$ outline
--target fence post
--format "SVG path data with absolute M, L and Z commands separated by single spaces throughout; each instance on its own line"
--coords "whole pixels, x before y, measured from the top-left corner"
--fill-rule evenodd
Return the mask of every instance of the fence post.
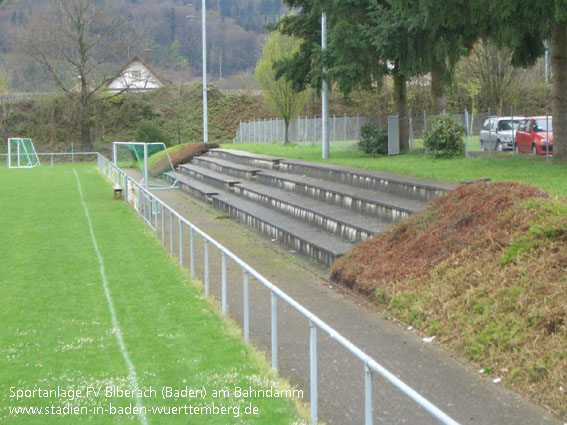
M 157 239 L 158 233 L 158 204 L 159 206 L 157 199 L 154 199 L 152 203 L 152 212 L 154 227 L 154 235 Z M 126 187 L 125 189 L 124 187 L 124 193 L 125 191 Z
M 277 334 L 278 329 L 277 324 L 278 320 L 277 309 L 277 295 L 272 290 L 271 295 L 271 324 L 272 342 L 271 340 L 272 346 L 272 368 L 277 370 L 278 366 L 278 332 Z
M 344 139 L 345 144 L 346 146 L 347 136 L 347 116 L 345 112 L 344 117 L 344 122 L 343 120 L 344 127 L 343 125 Z
M 512 128 L 512 133 L 513 151 L 513 155 L 516 155 L 516 149 L 515 136 L 516 132 L 514 124 L 514 113 L 513 106 L 511 106 L 510 111 L 511 120 Z
M 414 142 L 413 127 L 413 123 L 412 114 L 410 110 L 409 113 L 409 128 L 410 136 L 409 134 L 410 140 L 410 150 L 413 150 L 414 148 Z
M 164 205 L 162 204 L 160 204 L 160 208 L 161 224 L 161 231 L 162 245 L 165 246 L 165 218 Z
M 183 266 L 183 222 L 180 216 L 179 219 L 179 263 L 182 268 Z
M 170 231 L 169 235 L 170 239 L 170 255 L 173 256 L 174 254 L 174 244 L 173 225 L 173 213 L 171 209 L 170 212 Z
M 226 318 L 227 312 L 227 287 L 226 258 L 226 254 L 222 251 L 221 266 L 222 267 L 221 274 L 221 302 L 222 316 Z
M 546 152 L 546 160 L 548 163 L 550 158 L 549 151 L 550 146 L 549 137 L 549 113 L 547 105 L 546 107 L 546 137 L 547 141 Z
M 191 227 L 190 230 L 190 277 L 194 279 L 195 273 L 195 239 L 194 232 L 195 234 L 193 227 Z
M 243 269 L 243 323 L 244 341 L 249 343 L 249 276 L 247 271 Z
M 333 140 L 331 141 L 335 142 L 336 140 L 336 116 L 337 115 L 333 114 Z
M 209 276 L 209 241 L 206 239 L 204 239 L 204 278 L 205 292 L 205 296 L 208 297 L 210 293 Z
M 489 124 L 489 134 L 488 145 L 489 157 L 492 157 L 492 151 L 491 147 L 492 139 L 492 126 L 490 122 Z M 490 108 L 488 108 L 488 117 L 490 120 Z
M 311 416 L 311 424 L 316 425 L 318 420 L 318 404 L 317 359 L 317 329 L 315 324 L 310 320 L 310 394 Z
M 372 401 L 373 396 L 372 385 L 372 376 L 373 374 L 371 369 L 366 364 L 364 368 L 365 370 L 365 425 L 373 425 L 373 405 Z

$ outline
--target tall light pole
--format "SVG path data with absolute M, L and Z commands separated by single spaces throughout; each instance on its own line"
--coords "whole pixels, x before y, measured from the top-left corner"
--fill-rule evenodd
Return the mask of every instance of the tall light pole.
M 207 71 L 206 44 L 206 0 L 202 0 L 202 58 L 203 78 L 202 76 L 203 84 L 203 141 L 208 144 L 208 118 L 207 91 Z
M 327 67 L 323 66 L 322 98 L 322 159 L 328 159 L 330 154 L 329 151 L 328 118 L 328 86 L 326 78 Z M 324 53 L 327 48 L 326 25 L 327 21 L 325 12 L 323 12 L 321 18 L 321 44 L 322 50 Z

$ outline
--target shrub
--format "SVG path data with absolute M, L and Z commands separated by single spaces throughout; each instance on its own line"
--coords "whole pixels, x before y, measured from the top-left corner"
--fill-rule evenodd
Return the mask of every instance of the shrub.
M 163 143 L 167 146 L 169 146 L 169 139 L 159 126 L 158 126 L 151 121 L 146 120 L 139 122 L 136 132 L 136 140 L 140 142 L 151 143 Z
M 361 139 L 358 145 L 361 150 L 368 154 L 388 154 L 388 135 L 386 130 L 382 127 L 371 124 L 366 124 L 361 127 Z
M 466 130 L 463 125 L 451 117 L 447 116 L 437 118 L 431 119 L 428 128 L 424 134 L 424 146 L 427 151 L 431 152 L 438 157 L 450 158 L 464 153 L 464 143 L 463 139 Z

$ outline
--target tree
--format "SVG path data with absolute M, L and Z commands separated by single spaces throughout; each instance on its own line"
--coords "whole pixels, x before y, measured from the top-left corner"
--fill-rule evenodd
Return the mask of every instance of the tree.
M 308 84 L 319 90 L 324 77 L 328 79 L 330 86 L 335 83 L 339 90 L 348 95 L 356 87 L 372 92 L 377 90 L 384 75 L 391 73 L 394 81 L 394 97 L 400 120 L 400 146 L 402 150 L 409 150 L 409 135 L 406 82 L 408 78 L 415 74 L 420 67 L 417 63 L 412 63 L 407 49 L 411 35 L 407 22 L 403 20 L 397 10 L 392 9 L 387 1 L 357 0 L 342 2 L 331 0 L 285 0 L 288 6 L 302 9 L 300 14 L 283 18 L 277 26 L 282 32 L 302 38 L 302 45 L 292 59 L 280 61 L 277 73 L 294 82 L 294 87 L 301 88 Z M 327 13 L 328 49 L 322 53 L 320 46 L 320 17 L 323 11 Z M 328 72 L 324 76 L 323 65 L 327 66 Z
M 255 74 L 256 81 L 261 89 L 264 90 L 266 103 L 273 113 L 280 114 L 283 118 L 285 125 L 285 144 L 289 141 L 288 135 L 290 122 L 300 114 L 307 102 L 309 92 L 305 89 L 299 92 L 293 90 L 292 83 L 281 79 L 276 79 L 276 73 L 273 67 L 274 62 L 289 57 L 295 53 L 299 46 L 299 41 L 291 37 L 284 35 L 277 31 L 270 33 L 267 39 L 262 50 L 262 56 L 256 65 Z
M 489 40 L 481 39 L 475 45 L 466 61 L 464 61 L 462 65 L 470 81 L 477 81 L 479 93 L 485 99 L 487 99 L 488 105 L 496 113 L 503 114 L 503 104 L 505 100 L 509 99 L 512 93 L 518 84 L 519 71 L 512 63 L 512 52 L 506 48 L 499 48 L 493 41 Z
M 126 50 L 131 43 L 132 31 L 119 2 L 107 0 L 50 0 L 43 12 L 33 18 L 18 34 L 19 47 L 48 71 L 58 88 L 64 92 L 69 98 L 77 103 L 81 138 L 84 148 L 88 149 L 92 147 L 90 124 L 90 116 L 92 107 L 97 100 L 97 94 L 104 87 L 107 76 L 103 69 L 109 63 L 124 59 Z
M 518 66 L 528 66 L 534 64 L 538 58 L 542 56 L 545 50 L 544 41 L 551 38 L 552 47 L 553 99 L 552 103 L 554 142 L 554 161 L 567 164 L 567 98 L 565 94 L 567 90 L 567 0 L 543 0 L 531 3 L 528 8 L 522 0 L 503 0 L 499 2 L 488 5 L 486 9 L 491 16 L 491 35 L 511 49 L 513 53 L 512 58 L 513 63 Z

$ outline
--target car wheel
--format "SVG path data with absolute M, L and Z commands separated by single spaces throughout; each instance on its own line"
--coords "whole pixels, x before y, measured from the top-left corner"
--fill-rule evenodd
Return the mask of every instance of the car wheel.
M 496 151 L 498 151 L 502 152 L 503 150 L 503 149 L 502 145 L 500 141 L 497 141 L 495 148 Z
M 537 150 L 535 145 L 536 144 L 532 145 L 532 153 L 533 155 L 537 155 Z
M 514 152 L 515 154 L 519 154 L 520 152 L 517 144 L 514 144 Z
M 486 151 L 486 149 L 485 145 L 483 141 L 481 141 L 481 151 L 484 151 L 482 152 Z

